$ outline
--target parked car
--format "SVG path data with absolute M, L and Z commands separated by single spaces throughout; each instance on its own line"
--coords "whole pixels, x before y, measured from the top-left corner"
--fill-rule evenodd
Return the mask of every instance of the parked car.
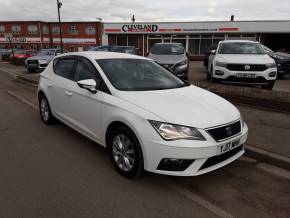
M 269 48 L 265 46 L 263 46 L 264 49 L 269 56 L 275 60 L 277 66 L 278 74 L 278 78 L 282 78 L 285 75 L 290 72 L 290 55 L 286 53 L 279 52 L 275 52 Z
M 10 61 L 14 64 L 24 64 L 26 59 L 34 55 L 35 53 L 35 51 L 31 50 L 22 50 L 18 49 L 20 50 L 13 50 L 13 51 L 10 55 Z
M 181 176 L 191 176 L 203 174 L 219 168 L 239 158 L 244 152 L 243 144 L 246 142 L 248 129 L 237 108 L 224 99 L 212 93 L 189 84 L 175 76 L 169 71 L 150 59 L 134 55 L 110 52 L 80 52 L 57 56 L 40 75 L 38 91 L 39 109 L 42 121 L 46 124 L 52 124 L 56 118 L 94 141 L 108 149 L 114 167 L 122 176 L 131 177 L 139 175 L 145 170 L 161 174 Z
M 137 49 L 133 46 L 113 46 L 111 49 L 112 52 L 116 52 L 125 53 L 137 55 Z
M 149 55 L 148 53 L 148 58 L 150 58 L 169 70 L 170 71 L 179 77 L 186 80 L 188 79 L 188 75 L 189 63 L 188 56 L 185 50 L 183 45 L 180 43 L 155 43 L 151 49 Z
M 0 49 L 0 55 L 2 58 L 2 60 L 6 60 L 9 59 L 10 55 L 12 54 L 12 50 L 10 49 Z
M 34 73 L 39 70 L 44 70 L 53 58 L 58 55 L 62 53 L 61 50 L 62 49 L 41 49 L 36 55 L 26 59 L 25 64 L 26 67 L 29 73 Z M 69 51 L 65 50 L 62 52 L 66 53 Z
M 210 46 L 206 51 L 204 57 L 204 66 L 207 67 L 208 67 L 208 62 L 210 54 L 211 56 L 211 51 L 215 51 L 217 48 L 218 44 L 214 44 Z
M 112 47 L 113 46 L 108 45 L 104 45 L 102 46 L 97 46 L 91 47 L 87 50 L 90 51 L 111 51 Z
M 209 80 L 235 84 L 238 83 L 238 84 L 259 85 L 263 88 L 268 89 L 272 89 L 276 80 L 277 76 L 277 67 L 275 62 L 265 51 L 260 43 L 247 40 L 227 40 L 225 41 L 221 41 L 218 46 L 216 51 L 213 51 L 209 58 L 209 62 L 207 78 Z

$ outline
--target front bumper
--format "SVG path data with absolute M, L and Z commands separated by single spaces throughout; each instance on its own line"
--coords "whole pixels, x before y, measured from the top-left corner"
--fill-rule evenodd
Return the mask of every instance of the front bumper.
M 230 163 L 240 157 L 244 152 L 243 144 L 247 141 L 248 129 L 246 123 L 240 134 L 230 139 L 225 140 L 221 142 L 217 142 L 209 135 L 204 131 L 201 133 L 206 137 L 206 141 L 183 140 L 169 141 L 165 141 L 161 139 L 157 141 L 147 141 L 143 142 L 143 148 L 144 156 L 146 160 L 144 164 L 145 169 L 148 171 L 160 174 L 170 175 L 177 176 L 194 176 L 206 173 L 212 171 Z M 188 160 L 193 160 L 186 169 L 181 171 L 163 170 L 159 170 L 161 161 L 169 158 L 173 159 Z M 219 146 L 239 139 L 239 144 L 233 149 L 221 155 L 219 151 Z M 205 167 L 207 161 L 213 161 L 213 159 L 221 160 L 216 162 Z M 229 152 L 233 151 L 237 147 L 237 152 L 233 152 L 231 156 Z
M 228 83 L 232 83 L 257 85 L 266 85 L 270 83 L 275 81 L 277 77 L 277 68 L 271 68 L 264 71 L 231 71 L 225 68 L 215 66 L 214 70 L 213 71 L 213 80 L 215 81 L 219 81 Z M 237 73 L 238 75 L 240 73 L 251 74 L 255 74 L 257 78 L 243 78 L 237 77 Z M 268 75 L 273 72 L 276 72 L 276 76 L 272 77 Z M 218 72 L 223 72 L 223 75 L 218 75 Z

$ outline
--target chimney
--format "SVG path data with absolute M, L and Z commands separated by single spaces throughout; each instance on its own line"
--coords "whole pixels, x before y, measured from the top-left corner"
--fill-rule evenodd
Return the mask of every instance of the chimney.
M 231 15 L 231 22 L 235 21 L 234 20 L 234 15 Z

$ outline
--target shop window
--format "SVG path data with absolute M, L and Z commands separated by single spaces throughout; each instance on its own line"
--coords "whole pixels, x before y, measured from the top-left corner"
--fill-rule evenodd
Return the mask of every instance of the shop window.
M 241 39 L 241 34 L 228 34 L 227 39 L 230 40 Z
M 12 26 L 12 32 L 13 34 L 17 34 L 21 33 L 21 26 L 17 25 L 13 25 L 15 26 Z
M 200 55 L 204 55 L 206 52 L 207 51 L 208 51 L 212 44 L 212 39 L 204 38 L 201 39 L 200 48 Z
M 5 26 L 1 25 L 0 26 L 0 33 L 4 33 L 5 31 Z
M 53 26 L 52 29 L 52 33 L 55 34 L 59 34 L 60 33 L 60 29 L 59 26 Z
M 196 34 L 192 35 L 189 35 L 189 38 L 193 38 L 198 39 L 200 38 L 200 35 Z
M 45 34 L 49 34 L 49 30 L 48 26 L 43 26 L 43 33 Z
M 189 39 L 188 48 L 188 52 L 193 55 L 199 55 L 199 49 L 200 39 Z
M 38 45 L 30 45 L 30 49 L 33 50 L 38 50 Z
M 31 34 L 37 34 L 38 33 L 38 29 L 36 25 L 29 25 L 28 28 L 28 33 Z
M 245 40 L 257 41 L 257 39 L 256 34 L 242 34 L 242 38 Z
M 49 45 L 45 45 L 45 49 L 50 49 L 52 47 Z
M 174 35 L 172 35 L 172 38 L 186 38 L 186 35 L 178 34 Z
M 127 36 L 117 36 L 117 45 L 120 46 L 127 46 Z
M 15 46 L 14 44 L 14 49 L 21 49 L 23 47 L 21 45 L 17 44 Z
M 75 25 L 71 25 L 69 28 L 69 34 L 74 34 L 72 35 L 78 34 L 77 27 Z
M 96 28 L 92 26 L 88 26 L 85 31 L 86 31 L 86 34 L 89 35 L 95 35 L 96 33 Z
M 148 35 L 148 38 L 161 38 L 161 35 Z
M 137 48 L 139 47 L 138 42 L 138 36 L 128 36 L 128 46 L 133 46 Z
M 6 46 L 4 45 L 0 45 L 0 49 L 6 49 Z

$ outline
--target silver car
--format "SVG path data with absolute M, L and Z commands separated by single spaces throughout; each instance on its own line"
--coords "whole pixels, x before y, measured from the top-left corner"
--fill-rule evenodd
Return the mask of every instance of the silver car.
M 183 45 L 180 43 L 155 43 L 151 49 L 149 55 L 148 53 L 148 58 L 150 58 L 161 65 L 166 68 L 177 76 L 183 79 L 187 80 L 188 78 L 188 70 L 189 66 L 188 55 L 185 50 Z
M 62 53 L 61 50 L 62 49 L 43 49 L 39 51 L 36 56 L 33 56 L 25 60 L 25 65 L 27 69 L 30 73 L 34 73 L 39 70 L 44 70 L 52 59 L 56 56 Z M 67 53 L 67 51 L 63 49 L 63 53 Z

